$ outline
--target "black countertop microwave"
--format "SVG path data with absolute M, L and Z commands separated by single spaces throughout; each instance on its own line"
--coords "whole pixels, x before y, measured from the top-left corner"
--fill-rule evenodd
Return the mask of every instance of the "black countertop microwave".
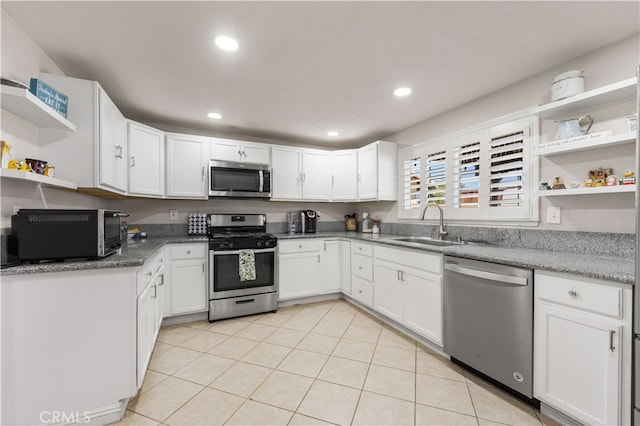
M 20 261 L 60 260 L 78 258 L 100 258 L 116 252 L 121 246 L 121 217 L 128 215 L 119 212 L 99 209 L 21 209 L 12 218 L 12 224 L 13 250 Z
M 268 164 L 255 164 L 210 160 L 209 167 L 209 197 L 242 198 L 271 198 L 271 170 Z

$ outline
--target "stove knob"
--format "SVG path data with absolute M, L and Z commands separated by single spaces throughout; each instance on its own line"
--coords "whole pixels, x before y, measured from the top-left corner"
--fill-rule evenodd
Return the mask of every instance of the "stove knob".
M 233 248 L 234 246 L 233 242 L 228 242 L 227 244 L 228 248 Z
M 262 241 L 257 241 L 256 245 L 258 246 L 256 247 L 262 247 L 265 243 Z

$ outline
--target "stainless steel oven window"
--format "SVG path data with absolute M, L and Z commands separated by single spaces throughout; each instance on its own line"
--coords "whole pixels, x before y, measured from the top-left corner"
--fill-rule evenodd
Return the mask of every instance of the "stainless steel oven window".
M 254 250 L 255 258 L 256 280 L 240 281 L 239 264 L 239 250 L 225 251 L 210 251 L 210 294 L 211 298 L 230 297 L 264 291 L 275 291 L 275 248 Z

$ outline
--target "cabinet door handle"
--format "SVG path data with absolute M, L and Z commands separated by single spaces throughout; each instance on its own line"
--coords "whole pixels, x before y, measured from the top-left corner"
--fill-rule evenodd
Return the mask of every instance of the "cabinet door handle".
M 320 263 L 320 255 L 317 255 L 317 262 Z
M 150 298 L 157 298 L 157 285 L 155 285 L 153 286 L 154 290 L 154 295 Z
M 397 280 L 399 281 L 401 280 L 400 275 L 400 270 L 397 270 Z
M 205 173 L 205 167 L 203 166 L 201 170 L 201 180 L 204 181 Z
M 611 329 L 610 334 L 610 343 L 609 350 L 610 352 L 614 352 L 616 348 L 614 346 L 615 331 Z
M 132 156 L 131 159 L 131 167 L 135 167 L 135 156 Z
M 152 276 L 153 274 L 153 272 L 151 271 L 149 271 L 145 274 L 148 276 Z
M 577 292 L 575 290 L 572 290 L 568 291 L 568 294 L 573 297 L 576 297 L 577 296 Z
M 241 158 L 242 158 L 242 154 L 243 154 L 241 150 L 238 150 L 237 152 L 240 157 Z
M 205 273 L 205 266 L 203 262 L 202 267 L 202 273 Z
M 161 274 L 159 277 L 159 285 L 162 286 L 164 285 L 164 274 Z
M 328 250 L 327 249 L 327 246 L 325 241 L 324 243 L 324 251 Z

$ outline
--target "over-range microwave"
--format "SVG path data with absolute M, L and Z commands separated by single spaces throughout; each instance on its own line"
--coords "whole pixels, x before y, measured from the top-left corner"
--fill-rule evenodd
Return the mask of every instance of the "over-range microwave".
M 20 261 L 60 260 L 78 258 L 100 258 L 116 252 L 121 246 L 121 217 L 128 215 L 115 211 L 99 209 L 21 209 L 12 218 L 12 228 L 13 250 Z
M 209 167 L 209 197 L 216 197 L 260 198 L 271 198 L 271 170 L 268 164 L 253 164 L 223 161 L 210 160 Z

